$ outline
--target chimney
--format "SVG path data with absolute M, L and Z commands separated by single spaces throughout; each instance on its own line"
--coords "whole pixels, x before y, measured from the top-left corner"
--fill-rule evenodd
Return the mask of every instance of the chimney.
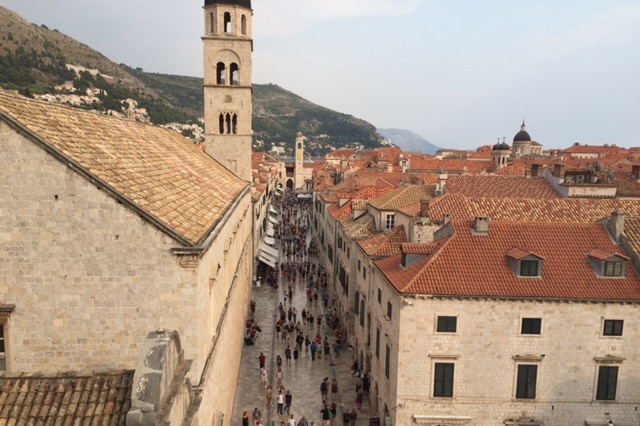
M 565 175 L 565 168 L 564 164 L 555 164 L 554 167 L 554 176 L 558 177 L 559 178 L 564 179 Z
M 539 173 L 539 169 L 540 165 L 536 163 L 533 163 L 531 167 L 531 178 L 538 177 Z
M 476 216 L 474 220 L 474 231 L 476 235 L 488 235 L 489 231 L 489 218 L 485 216 Z
M 636 180 L 640 179 L 640 165 L 633 165 L 632 168 L 632 173 Z
M 420 201 L 421 205 L 420 216 L 424 218 L 428 218 L 429 216 L 429 210 L 430 200 L 428 199 L 421 199 Z
M 620 242 L 621 236 L 624 231 L 625 214 L 621 212 L 614 211 L 609 218 L 608 223 L 608 229 L 617 244 Z

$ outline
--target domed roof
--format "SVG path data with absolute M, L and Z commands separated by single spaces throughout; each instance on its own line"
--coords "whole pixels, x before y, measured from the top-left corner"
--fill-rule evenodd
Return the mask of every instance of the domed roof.
M 504 137 L 501 143 L 499 137 L 498 140 L 497 144 L 493 145 L 492 150 L 492 151 L 496 151 L 500 150 L 504 151 L 505 150 L 510 150 L 510 146 L 505 142 Z
M 514 142 L 531 142 L 532 140 L 530 136 L 526 130 L 526 126 L 524 120 L 521 126 L 521 130 L 514 136 L 513 141 Z
M 206 6 L 215 4 L 228 5 L 235 5 L 249 9 L 251 9 L 251 0 L 205 0 L 204 5 Z

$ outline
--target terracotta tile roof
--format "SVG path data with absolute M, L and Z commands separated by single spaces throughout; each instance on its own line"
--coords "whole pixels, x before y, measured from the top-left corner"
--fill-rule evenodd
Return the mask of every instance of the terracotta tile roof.
M 357 199 L 351 201 L 352 209 L 355 210 L 366 210 L 366 209 L 368 205 L 368 199 Z
M 405 243 L 401 244 L 401 251 L 406 254 L 423 254 L 427 255 L 432 253 L 442 244 L 439 242 L 433 242 L 429 243 Z
M 617 256 L 627 260 L 629 260 L 630 259 L 626 256 L 617 252 L 612 252 L 607 250 L 599 249 L 600 248 L 592 250 L 588 253 L 589 256 L 594 258 L 598 260 L 606 260 L 611 258 L 612 257 Z
M 542 177 L 532 178 L 526 178 L 522 176 L 486 175 L 459 175 L 449 177 L 446 182 L 445 187 L 447 192 L 452 193 L 459 194 L 470 197 L 516 198 L 561 198 L 557 191 Z
M 341 223 L 345 232 L 351 239 L 356 240 L 362 239 L 369 238 L 375 234 L 375 223 L 374 218 L 370 215 L 365 215 L 355 220 L 352 216 L 342 220 Z
M 626 216 L 625 220 L 624 225 L 623 235 L 630 247 L 640 259 L 640 216 Z
M 429 207 L 429 218 L 435 222 L 441 222 L 445 213 L 451 214 L 452 220 L 472 220 L 477 216 L 487 216 L 492 220 L 500 221 L 584 223 L 595 222 L 607 217 L 614 211 L 619 211 L 631 216 L 640 216 L 640 200 L 634 199 L 538 199 L 516 198 L 475 198 L 467 197 L 457 194 L 446 194 L 431 200 Z
M 343 159 L 348 158 L 353 155 L 354 155 L 355 151 L 354 149 L 346 148 L 342 148 L 326 154 L 325 158 L 328 159 Z
M 183 245 L 197 245 L 205 238 L 236 198 L 248 185 L 202 151 L 178 132 L 137 122 L 70 108 L 62 105 L 50 104 L 10 94 L 0 90 L 0 119 L 17 122 L 49 149 L 64 157 L 64 162 L 75 163 L 77 167 L 97 181 L 99 185 L 110 189 L 132 203 L 134 207 L 154 218 L 177 238 L 183 239 Z
M 640 197 L 640 180 L 636 179 L 630 170 L 622 170 L 616 171 L 614 173 L 615 178 L 614 183 L 617 189 L 616 196 L 621 197 Z
M 510 257 L 516 260 L 520 260 L 528 256 L 534 256 L 539 258 L 543 257 L 536 254 L 529 250 L 518 248 L 520 247 L 514 247 L 506 253 L 506 256 Z
M 368 256 L 373 257 L 391 256 L 401 252 L 401 244 L 407 242 L 404 226 L 400 225 L 393 228 L 392 230 L 376 235 L 369 239 L 357 241 L 362 249 Z
M 615 155 L 626 151 L 626 149 L 622 147 L 613 146 L 593 146 L 576 144 L 566 149 L 562 150 L 562 153 L 577 154 L 597 154 L 605 156 L 606 155 Z
M 402 293 L 431 295 L 435 296 L 521 298 L 571 300 L 607 300 L 640 302 L 640 276 L 629 263 L 626 268 L 626 276 L 621 278 L 599 278 L 588 259 L 587 254 L 594 249 L 598 249 L 621 254 L 621 248 L 615 245 L 602 224 L 528 223 L 491 222 L 488 235 L 474 236 L 470 229 L 473 222 L 453 222 L 454 232 L 435 252 L 406 270 L 400 266 L 401 256 L 392 256 L 375 262 L 378 267 L 396 289 Z M 519 278 L 511 268 L 507 255 L 515 247 L 523 247 L 543 257 L 541 278 Z
M 337 205 L 339 204 L 334 204 L 330 205 L 327 209 L 328 213 L 335 219 L 342 219 L 351 216 L 353 212 L 351 203 L 348 202 L 341 206 Z
M 62 373 L 51 376 L 33 374 L 5 375 L 0 376 L 0 425 L 96 425 L 125 426 L 127 412 L 130 408 L 133 377 L 134 371 L 112 371 L 91 374 L 71 373 Z
M 416 203 L 397 209 L 397 211 L 402 213 L 410 217 L 418 217 L 421 212 L 421 203 Z
M 432 185 L 419 185 L 405 184 L 390 192 L 389 193 L 374 200 L 370 201 L 370 205 L 379 210 L 396 210 L 419 202 L 423 199 L 430 199 L 434 197 L 435 191 L 435 187 Z
M 439 159 L 435 157 L 424 155 L 411 155 L 410 160 L 410 169 L 412 172 L 447 173 L 454 173 L 458 174 L 466 172 L 473 173 L 479 173 L 495 167 L 494 163 L 490 160 L 445 159 Z

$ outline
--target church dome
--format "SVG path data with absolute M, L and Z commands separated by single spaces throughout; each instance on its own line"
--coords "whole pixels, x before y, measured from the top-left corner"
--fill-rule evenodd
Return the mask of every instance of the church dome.
M 501 143 L 500 140 L 500 138 L 498 138 L 498 143 L 494 145 L 493 144 L 492 151 L 499 151 L 497 150 L 503 151 L 510 150 L 510 146 L 504 141 L 504 137 Z
M 206 6 L 215 4 L 226 5 L 234 5 L 242 7 L 249 9 L 251 9 L 251 0 L 205 0 L 204 5 Z
M 524 120 L 521 126 L 521 130 L 514 136 L 513 141 L 514 142 L 531 142 L 532 140 L 529 134 L 526 130 L 526 126 Z

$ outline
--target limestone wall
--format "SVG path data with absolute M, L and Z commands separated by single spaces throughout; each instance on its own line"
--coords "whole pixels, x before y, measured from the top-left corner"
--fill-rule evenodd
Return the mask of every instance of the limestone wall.
M 395 424 L 410 424 L 413 415 L 469 416 L 473 425 L 501 424 L 508 419 L 531 418 L 549 425 L 583 425 L 585 420 L 603 418 L 606 411 L 619 424 L 638 424 L 639 419 L 636 409 L 640 400 L 640 360 L 638 342 L 639 335 L 638 306 L 615 303 L 568 303 L 524 301 L 409 299 L 410 305 L 399 301 L 400 313 L 398 334 L 388 337 L 394 347 L 393 356 L 394 373 L 397 377 L 397 398 L 392 403 L 401 406 L 391 414 L 396 416 Z M 596 401 L 597 370 L 600 365 L 619 365 L 618 383 L 615 401 Z M 433 398 L 434 362 L 453 362 L 455 366 L 453 398 Z M 538 364 L 535 399 L 515 399 L 517 364 Z M 624 331 L 621 337 L 603 336 L 603 319 L 624 319 Z M 543 319 L 540 335 L 521 335 L 521 320 L 526 317 Z M 436 333 L 436 322 L 439 315 L 457 317 L 456 333 Z M 386 329 L 392 333 L 396 328 L 390 327 Z

